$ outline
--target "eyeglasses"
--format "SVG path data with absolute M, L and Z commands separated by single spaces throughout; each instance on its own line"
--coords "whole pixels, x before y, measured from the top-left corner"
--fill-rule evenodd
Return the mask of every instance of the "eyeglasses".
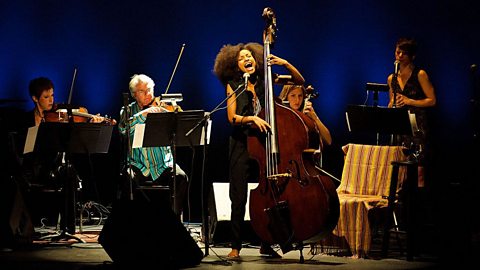
M 142 95 L 145 95 L 151 92 L 151 90 L 152 89 L 148 88 L 144 90 L 138 90 L 134 92 L 140 94 Z

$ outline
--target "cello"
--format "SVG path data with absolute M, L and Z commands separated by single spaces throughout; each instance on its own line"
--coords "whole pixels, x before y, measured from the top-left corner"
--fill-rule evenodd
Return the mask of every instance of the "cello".
M 339 201 L 335 186 L 331 178 L 316 168 L 311 149 L 318 148 L 320 139 L 315 130 L 315 123 L 307 116 L 302 113 L 298 113 L 276 101 L 273 94 L 271 65 L 265 64 L 265 107 L 259 115 L 271 126 L 271 132 L 263 133 L 254 129 L 248 137 L 248 150 L 251 157 L 258 163 L 259 173 L 259 185 L 250 192 L 249 208 L 252 227 L 261 240 L 270 244 L 279 244 L 283 253 L 296 249 L 300 250 L 301 257 L 303 263 L 302 249 L 304 244 L 313 243 L 321 239 L 333 230 L 337 223 L 339 215 Z M 267 7 L 262 14 L 266 21 L 266 26 L 264 32 L 264 60 L 266 64 L 275 31 L 276 21 L 273 11 Z

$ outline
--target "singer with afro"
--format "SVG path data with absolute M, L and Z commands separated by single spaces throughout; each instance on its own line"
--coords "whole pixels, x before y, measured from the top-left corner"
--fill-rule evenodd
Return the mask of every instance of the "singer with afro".
M 229 139 L 229 194 L 231 202 L 231 226 L 232 234 L 231 251 L 227 256 L 231 258 L 238 258 L 242 246 L 241 227 L 245 215 L 249 180 L 256 182 L 254 169 L 247 150 L 247 136 L 249 128 L 257 128 L 266 133 L 270 128 L 269 123 L 257 116 L 265 104 L 263 45 L 256 43 L 239 44 L 235 45 L 223 45 L 216 57 L 213 71 L 225 88 L 227 97 L 227 112 L 228 120 L 234 128 Z M 276 65 L 283 66 L 292 76 L 274 76 L 274 83 L 281 84 L 303 84 L 305 80 L 297 69 L 286 60 L 270 54 L 267 57 L 268 65 Z M 266 255 L 280 257 L 269 245 L 262 244 L 260 253 Z

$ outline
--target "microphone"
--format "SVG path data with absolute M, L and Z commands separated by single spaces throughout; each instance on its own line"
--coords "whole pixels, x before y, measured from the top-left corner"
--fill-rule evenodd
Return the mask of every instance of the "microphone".
M 248 80 L 250 76 L 251 75 L 247 72 L 246 71 L 243 75 L 244 81 L 244 85 L 246 89 L 248 85 Z
M 123 92 L 122 94 L 123 100 L 123 104 L 126 108 L 129 105 L 129 101 L 130 93 L 128 92 Z
M 397 59 L 394 63 L 394 74 L 397 75 L 398 75 L 399 69 L 399 65 L 400 63 Z
M 129 101 L 130 93 L 128 92 L 123 92 L 122 94 L 123 100 L 123 104 L 125 111 L 129 113 L 129 109 L 130 109 L 129 105 Z

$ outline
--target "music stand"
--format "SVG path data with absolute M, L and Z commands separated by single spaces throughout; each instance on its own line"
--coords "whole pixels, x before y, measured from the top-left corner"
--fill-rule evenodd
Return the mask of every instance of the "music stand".
M 379 99 L 378 92 L 387 92 L 389 91 L 389 87 L 388 84 L 375 83 L 371 83 L 370 82 L 366 83 L 366 91 L 372 91 L 373 93 L 373 106 L 378 106 L 378 101 Z
M 70 123 L 46 122 L 29 129 L 25 146 L 24 153 L 28 153 L 33 147 L 33 151 L 41 153 L 54 152 L 59 152 L 63 153 L 63 160 L 61 166 L 65 166 L 64 196 L 65 202 L 63 213 L 60 213 L 61 217 L 60 222 L 60 234 L 55 236 L 50 236 L 45 238 L 50 238 L 54 241 L 73 238 L 80 242 L 86 242 L 81 239 L 73 235 L 75 232 L 75 189 L 75 181 L 76 177 L 74 168 L 70 161 L 70 154 L 99 153 L 107 153 L 110 143 L 113 127 L 114 126 L 95 123 Z
M 406 108 L 398 108 L 376 107 L 361 105 L 347 105 L 346 117 L 348 128 L 350 132 L 373 132 L 377 133 L 377 145 L 378 143 L 378 134 L 412 135 L 417 130 L 416 123 L 413 117 Z
M 193 146 L 204 145 L 204 137 L 208 135 L 203 132 L 203 129 L 197 129 L 187 136 L 185 134 L 202 119 L 204 118 L 205 112 L 202 110 L 189 110 L 191 111 L 153 113 L 149 113 L 145 121 L 145 127 L 142 135 L 141 131 L 142 129 L 135 128 L 136 132 L 134 135 L 134 143 L 133 147 L 151 147 L 172 146 L 173 163 L 173 190 L 172 194 L 173 200 L 173 208 L 176 204 L 176 198 L 175 194 L 176 188 L 176 146 Z M 141 146 L 135 143 L 139 136 L 142 136 L 142 141 Z

